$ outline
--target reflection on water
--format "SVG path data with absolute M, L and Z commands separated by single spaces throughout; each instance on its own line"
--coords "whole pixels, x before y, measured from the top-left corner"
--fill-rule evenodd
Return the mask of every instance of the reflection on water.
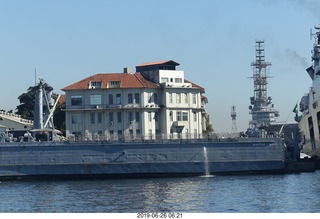
M 104 212 L 108 213 L 129 212 L 205 212 L 211 213 L 216 212 L 320 212 L 320 172 L 308 173 L 281 175 L 261 175 L 227 176 L 198 177 L 178 178 L 131 179 L 111 180 L 71 180 L 41 181 L 4 181 L 0 183 L 0 193 L 2 197 L 0 201 L 0 212 Z

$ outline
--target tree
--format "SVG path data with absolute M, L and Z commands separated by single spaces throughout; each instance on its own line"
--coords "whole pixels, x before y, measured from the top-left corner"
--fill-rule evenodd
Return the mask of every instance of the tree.
M 54 114 L 53 121 L 54 119 L 54 124 L 56 128 L 57 129 L 63 132 L 65 136 L 66 125 L 65 122 L 65 111 L 62 110 L 65 109 L 65 102 L 62 97 L 61 97 L 56 107 Z M 58 96 L 57 94 L 53 94 L 53 97 L 55 101 L 57 100 Z
M 16 107 L 16 113 L 20 115 L 21 115 L 21 117 L 25 119 L 32 120 L 34 119 L 34 111 L 35 97 L 36 91 L 38 86 L 33 86 L 29 87 L 26 93 L 21 94 L 18 98 L 21 104 Z

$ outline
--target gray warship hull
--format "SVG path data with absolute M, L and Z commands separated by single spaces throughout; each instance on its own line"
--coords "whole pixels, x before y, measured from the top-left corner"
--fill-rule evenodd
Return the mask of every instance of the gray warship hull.
M 71 142 L 67 143 L 59 142 L 48 142 L 30 143 L 26 142 L 14 143 L 0 143 L 0 179 L 46 178 L 83 178 L 104 177 L 108 178 L 131 177 L 180 176 L 214 174 L 224 174 L 266 172 L 281 172 L 285 164 L 284 151 L 282 140 L 278 138 L 267 138 L 265 139 L 245 139 L 238 141 L 217 141 L 213 142 L 207 141 L 192 142 L 187 140 L 186 141 L 157 143 L 143 142 L 136 143 L 80 142 Z

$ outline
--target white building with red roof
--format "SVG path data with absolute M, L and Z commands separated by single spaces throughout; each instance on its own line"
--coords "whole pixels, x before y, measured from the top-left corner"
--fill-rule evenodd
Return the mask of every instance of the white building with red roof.
M 128 73 L 126 68 L 123 73 L 106 73 L 96 74 L 70 85 L 62 89 L 66 95 L 66 133 L 67 137 L 73 136 L 77 139 L 82 140 L 116 140 L 120 139 L 129 140 L 165 138 L 200 138 L 207 124 L 205 119 L 206 115 L 205 109 L 206 99 L 202 96 L 204 89 L 197 85 L 184 79 L 184 72 L 175 68 L 180 64 L 171 60 L 145 63 L 136 66 L 136 73 Z

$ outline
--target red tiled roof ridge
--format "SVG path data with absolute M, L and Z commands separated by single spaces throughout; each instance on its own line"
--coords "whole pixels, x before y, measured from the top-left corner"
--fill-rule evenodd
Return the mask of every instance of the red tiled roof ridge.
M 144 86 L 143 82 L 141 80 L 138 76 L 138 74 L 142 75 L 141 74 L 137 72 L 137 73 L 134 74 L 134 75 L 143 86 Z
M 92 75 L 72 84 L 63 88 L 62 90 L 64 91 L 69 90 L 84 90 L 89 89 L 89 83 L 92 82 L 101 82 L 101 88 L 99 89 L 107 89 L 108 87 L 108 83 L 111 81 L 121 81 L 119 89 L 120 88 L 143 88 L 147 87 L 154 88 L 158 87 L 156 84 L 146 79 L 139 73 L 130 74 L 128 73 L 99 73 Z
M 205 93 L 205 89 L 202 87 L 186 79 L 184 79 L 184 82 L 187 83 L 191 83 L 192 85 L 192 87 L 194 87 L 198 89 L 202 92 Z

